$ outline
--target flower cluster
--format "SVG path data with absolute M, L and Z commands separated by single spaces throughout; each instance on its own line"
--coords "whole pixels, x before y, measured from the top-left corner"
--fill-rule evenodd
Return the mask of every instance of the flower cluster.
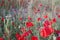
M 52 37 L 54 36 L 57 38 L 54 40 L 60 40 L 60 26 L 59 28 L 60 24 L 60 10 L 58 6 L 55 6 L 56 2 L 55 2 L 54 6 L 52 2 L 51 4 L 51 0 L 49 3 L 49 0 L 48 1 L 46 0 L 0 0 L 0 15 L 1 13 L 0 18 L 0 40 L 46 40 L 44 39 L 48 40 L 46 39 L 51 40 L 55 39 Z

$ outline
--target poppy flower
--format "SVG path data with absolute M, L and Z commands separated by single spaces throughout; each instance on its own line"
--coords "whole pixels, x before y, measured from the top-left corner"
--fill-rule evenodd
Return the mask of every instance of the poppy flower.
M 0 39 L 0 40 L 4 40 L 1 36 Z
M 22 36 L 18 33 L 16 33 L 15 36 L 17 38 L 21 37 Z
M 25 37 L 32 33 L 32 31 L 30 30 L 22 34 L 22 37 Z
M 19 19 L 21 22 L 22 18 L 22 17 L 20 17 Z
M 46 30 L 46 31 L 48 35 L 49 35 L 54 32 L 54 29 L 50 27 L 44 29 Z
M 60 17 L 60 15 L 56 15 L 58 16 L 59 19 Z
M 27 39 L 23 37 L 23 36 L 18 33 L 15 34 L 17 40 L 27 40 Z
M 60 37 L 57 37 L 56 40 L 60 40 Z
M 1 20 L 2 20 L 3 23 L 4 21 L 4 17 L 3 16 Z
M 47 35 L 45 30 L 43 29 L 39 31 L 41 32 L 40 33 L 41 37 L 45 38 L 49 35 Z
M 29 30 L 28 33 L 32 34 L 32 30 Z
M 27 40 L 27 39 L 21 36 L 22 37 L 18 37 L 17 40 Z
M 30 33 L 26 32 L 21 35 L 24 37 L 25 37 L 29 35 L 29 34 Z
M 37 21 L 41 21 L 41 18 L 37 18 Z
M 50 21 L 46 20 L 45 22 L 44 20 L 43 26 L 45 27 L 49 27 L 49 25 L 51 25 Z
M 53 28 L 47 27 L 45 27 L 41 29 L 40 32 L 41 37 L 45 38 L 52 34 L 54 32 Z
M 56 22 L 56 18 L 53 18 L 52 21 L 54 24 Z
M 20 37 L 16 40 L 26 40 L 26 38 L 22 37 Z
M 26 27 L 29 28 L 35 25 L 31 22 L 26 22 Z
M 46 19 L 47 17 L 48 19 L 48 15 L 47 15 L 42 16 Z
M 38 40 L 38 37 L 37 36 L 33 36 L 32 35 L 31 40 Z

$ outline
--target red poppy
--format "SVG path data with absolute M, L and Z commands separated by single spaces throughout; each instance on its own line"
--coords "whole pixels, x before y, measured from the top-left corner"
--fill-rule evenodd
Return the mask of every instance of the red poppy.
M 32 33 L 32 31 L 30 30 L 22 34 L 22 37 L 25 37 Z
M 50 21 L 46 20 L 45 22 L 44 20 L 43 26 L 45 27 L 49 27 L 50 23 L 51 25 Z
M 0 39 L 0 40 L 4 40 L 1 36 Z
M 56 18 L 53 18 L 52 21 L 54 24 L 56 22 Z
M 53 28 L 49 27 L 50 28 L 45 28 L 46 31 L 48 35 L 49 35 L 54 32 Z
M 32 35 L 31 40 L 38 40 L 38 37 L 37 36 L 33 36 Z
M 41 21 L 41 18 L 37 18 L 37 21 Z
M 21 22 L 22 18 L 22 17 L 20 17 L 19 19 Z
M 29 35 L 29 34 L 30 33 L 26 32 L 21 35 L 24 37 L 25 37 Z
M 21 37 L 22 36 L 18 33 L 16 33 L 15 36 L 17 38 Z
M 57 37 L 56 40 L 60 40 L 60 37 Z
M 1 20 L 4 22 L 4 18 L 3 16 Z
M 17 40 L 28 40 L 22 36 L 18 33 L 15 34 Z
M 46 27 L 42 29 L 41 28 L 40 33 L 41 37 L 45 38 L 52 34 L 54 32 L 53 28 L 47 27 Z
M 47 36 L 46 32 L 43 28 L 41 31 L 40 29 L 40 33 L 41 37 L 46 38 Z
M 60 15 L 56 15 L 58 16 L 59 19 L 60 17 Z
M 29 28 L 35 25 L 31 22 L 26 22 L 26 27 Z
M 45 15 L 42 17 L 47 18 L 48 18 L 48 15 Z
M 20 37 L 16 40 L 27 40 L 27 39 L 23 37 Z

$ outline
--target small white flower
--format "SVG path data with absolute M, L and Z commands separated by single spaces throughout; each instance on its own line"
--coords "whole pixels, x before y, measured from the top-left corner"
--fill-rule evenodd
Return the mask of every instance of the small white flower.
M 56 36 L 54 34 L 53 39 L 54 40 L 56 40 Z
M 5 15 L 6 19 L 8 19 L 12 17 L 9 13 L 6 17 Z
M 18 28 L 22 27 L 20 26 L 20 24 Z

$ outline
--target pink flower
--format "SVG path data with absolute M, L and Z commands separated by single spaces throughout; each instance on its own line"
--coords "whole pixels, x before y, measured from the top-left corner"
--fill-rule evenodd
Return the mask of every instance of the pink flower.
M 40 7 L 43 6 L 41 2 L 40 5 L 39 3 Z

